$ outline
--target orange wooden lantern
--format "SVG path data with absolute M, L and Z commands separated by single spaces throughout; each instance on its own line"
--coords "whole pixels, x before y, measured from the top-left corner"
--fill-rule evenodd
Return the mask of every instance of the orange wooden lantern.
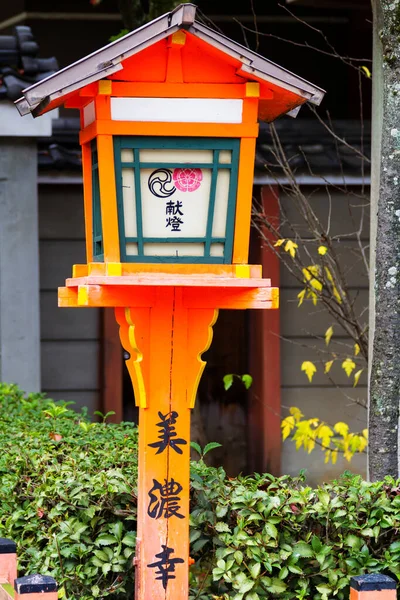
M 188 598 L 189 537 L 188 533 L 189 485 L 190 410 L 194 405 L 197 388 L 205 364 L 200 357 L 211 343 L 212 328 L 220 308 L 278 308 L 278 292 L 268 279 L 261 279 L 261 267 L 248 265 L 248 254 L 255 147 L 259 119 L 270 121 L 285 113 L 294 114 L 304 102 L 320 103 L 323 91 L 196 21 L 196 6 L 187 3 L 27 89 L 16 104 L 21 113 L 38 116 L 61 105 L 80 109 L 84 188 L 87 264 L 73 266 L 73 275 L 59 291 L 60 307 L 114 307 L 128 366 L 140 412 L 137 552 L 135 558 L 137 598 L 149 600 Z

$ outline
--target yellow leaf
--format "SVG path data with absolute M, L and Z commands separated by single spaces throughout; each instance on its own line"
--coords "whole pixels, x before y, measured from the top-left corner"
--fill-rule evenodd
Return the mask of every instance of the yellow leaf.
M 331 450 L 327 450 L 326 452 L 325 450 L 325 461 L 324 459 L 325 464 L 329 463 L 330 456 L 331 452 Z
M 318 253 L 322 256 L 323 256 L 327 253 L 328 249 L 326 246 L 321 245 L 318 249 Z
M 284 419 L 283 419 L 281 424 L 282 432 L 282 438 L 284 442 L 287 437 L 288 437 L 294 428 L 295 426 L 295 420 L 293 416 L 289 416 Z
M 281 423 L 281 427 L 283 428 L 286 426 L 290 426 L 293 428 L 295 424 L 295 420 L 293 416 L 289 416 L 284 419 L 283 419 Z
M 291 429 L 288 427 L 286 427 L 282 429 L 282 440 L 285 441 L 289 436 L 291 432 Z
M 311 286 L 318 291 L 321 291 L 323 286 L 321 281 L 318 280 L 314 278 L 312 278 L 309 283 L 310 283 Z
M 317 304 L 318 298 L 316 293 L 315 295 L 314 291 L 311 295 L 313 304 L 315 307 Z
M 279 239 L 275 242 L 274 247 L 278 247 L 282 245 L 286 240 L 284 239 Z
M 364 437 L 358 436 L 359 443 L 358 446 L 358 450 L 361 454 L 364 451 L 367 445 L 367 441 Z
M 364 71 L 365 75 L 369 78 L 371 78 L 371 71 L 367 68 L 369 67 L 363 66 L 361 66 L 361 70 Z
M 334 284 L 334 280 L 331 272 L 328 267 L 325 267 L 325 270 L 327 278 L 331 284 L 332 288 L 332 292 L 334 296 L 338 303 L 342 303 L 342 299 L 335 285 Z
M 344 451 L 343 455 L 345 459 L 349 462 L 350 462 L 354 454 L 354 453 L 348 449 Z
M 342 301 L 342 299 L 340 295 L 335 286 L 333 286 L 333 292 L 334 296 L 338 302 L 340 304 Z
M 285 245 L 284 250 L 289 253 L 292 258 L 295 258 L 296 250 L 298 247 L 298 245 L 292 241 L 288 239 Z
M 339 422 L 334 425 L 334 429 L 339 435 L 346 436 L 349 430 L 349 426 L 345 423 L 343 422 Z
M 306 444 L 306 448 L 309 455 L 311 453 L 315 446 L 315 441 L 312 439 L 308 439 Z
M 299 438 L 297 438 L 296 441 L 296 450 L 299 450 L 303 444 L 303 439 Z
M 332 464 L 336 464 L 337 460 L 337 456 L 338 454 L 337 450 L 334 451 L 333 450 L 331 456 Z
M 297 296 L 297 297 L 299 300 L 298 308 L 303 303 L 306 291 L 304 288 Z
M 313 376 L 317 370 L 316 366 L 310 361 L 304 361 L 301 366 L 301 370 L 305 373 L 308 378 L 311 383 L 312 381 Z
M 318 265 L 311 265 L 307 267 L 302 269 L 303 274 L 305 278 L 304 282 L 305 281 L 308 281 L 314 277 L 318 276 L 320 272 L 319 267 Z
M 330 438 L 334 435 L 332 430 L 329 426 L 325 425 L 324 425 L 320 428 L 319 433 L 319 437 L 321 440 L 322 445 L 324 448 L 328 448 L 330 446 L 331 440 Z
M 332 361 L 327 361 L 325 364 L 325 371 L 324 369 L 325 374 L 329 373 L 330 370 L 334 361 L 335 360 L 330 360 Z
M 290 407 L 289 411 L 292 416 L 294 417 L 295 421 L 298 421 L 304 416 L 300 409 L 296 407 Z
M 363 431 L 362 429 L 362 433 L 364 437 L 368 440 L 368 429 L 364 429 Z
M 331 326 L 326 330 L 325 335 L 325 339 L 326 345 L 329 345 L 329 343 L 333 334 L 333 327 Z
M 356 342 L 354 345 L 354 351 L 356 357 L 360 352 L 360 348 L 358 344 Z
M 343 361 L 342 366 L 342 367 L 346 373 L 346 374 L 349 378 L 352 372 L 356 367 L 356 365 L 354 361 L 350 358 L 347 358 Z
M 357 386 L 359 379 L 363 371 L 363 369 L 362 369 L 358 371 L 357 371 L 354 376 L 354 380 L 353 387 Z

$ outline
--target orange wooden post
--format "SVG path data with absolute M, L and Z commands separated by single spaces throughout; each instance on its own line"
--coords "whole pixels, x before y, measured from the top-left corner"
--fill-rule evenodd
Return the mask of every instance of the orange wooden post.
M 120 328 L 121 342 L 130 356 L 127 362 L 133 380 L 137 402 L 140 408 L 139 419 L 139 466 L 136 568 L 136 597 L 146 599 L 171 598 L 186 598 L 188 593 L 189 529 L 190 410 L 193 405 L 198 382 L 204 365 L 199 356 L 208 348 L 212 338 L 211 327 L 216 319 L 217 311 L 211 308 L 203 309 L 186 308 L 182 288 L 168 287 L 157 291 L 154 305 L 150 308 L 117 308 L 116 315 Z
M 396 588 L 396 582 L 391 577 L 378 573 L 372 573 L 350 578 L 350 600 L 396 600 L 397 595 Z

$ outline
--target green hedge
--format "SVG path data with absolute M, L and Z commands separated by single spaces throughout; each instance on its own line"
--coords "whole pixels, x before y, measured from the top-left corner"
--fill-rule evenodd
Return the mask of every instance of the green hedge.
M 136 516 L 137 430 L 133 424 L 109 425 L 102 423 L 90 423 L 85 413 L 77 414 L 61 403 L 54 403 L 38 395 L 31 395 L 25 400 L 17 387 L 0 385 L 0 507 L 0 536 L 10 538 L 17 542 L 20 574 L 36 573 L 50 574 L 59 582 L 68 599 L 88 600 L 94 597 L 107 596 L 114 592 L 114 597 L 123 599 L 132 590 L 133 570 L 131 566 L 135 543 Z
M 254 600 L 279 597 L 287 599 L 304 598 L 324 599 L 333 596 L 348 600 L 350 577 L 367 572 L 383 572 L 400 580 L 400 484 L 389 478 L 382 482 L 372 484 L 364 481 L 359 476 L 345 475 L 338 481 L 315 489 L 305 486 L 303 478 L 294 479 L 287 476 L 275 478 L 270 475 L 257 475 L 227 479 L 222 469 L 213 469 L 193 464 L 192 485 L 195 489 L 192 496 L 191 530 L 192 554 L 203 556 L 197 562 L 191 575 L 193 589 L 201 590 L 198 596 L 203 600 L 210 597 L 210 592 L 222 598 Z
M 222 468 L 210 468 L 201 461 L 192 463 L 191 518 L 191 556 L 196 559 L 190 574 L 191 600 L 281 598 L 325 598 L 335 595 L 340 599 L 348 598 L 349 577 L 366 572 L 381 571 L 400 578 L 400 490 L 399 483 L 392 480 L 371 484 L 351 475 L 343 476 L 340 481 L 315 489 L 305 486 L 303 479 L 262 475 L 228 479 Z M 17 388 L 0 384 L 0 444 L 0 535 L 17 541 L 21 574 L 37 572 L 54 576 L 67 600 L 111 597 L 120 600 L 133 597 L 132 556 L 134 552 L 136 519 L 137 429 L 131 424 L 114 425 L 90 422 L 85 412 L 78 414 L 61 403 L 55 403 L 38 395 L 24 396 Z

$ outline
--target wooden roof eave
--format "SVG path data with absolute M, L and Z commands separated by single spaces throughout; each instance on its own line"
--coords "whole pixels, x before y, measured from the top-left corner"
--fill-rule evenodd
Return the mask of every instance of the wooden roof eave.
M 284 68 L 237 43 L 225 36 L 195 21 L 193 25 L 188 28 L 189 32 L 194 33 L 198 37 L 223 52 L 237 59 L 239 53 L 242 64 L 238 74 L 248 78 L 256 78 L 268 82 L 273 83 L 306 99 L 313 104 L 319 105 L 325 94 L 324 90 L 314 85 Z
M 238 74 L 249 80 L 256 80 L 266 83 L 271 83 L 299 97 L 298 107 L 306 101 L 315 104 L 320 104 L 325 92 L 307 81 L 217 32 L 195 21 L 196 6 L 192 4 L 182 4 L 173 11 L 162 16 L 82 59 L 24 90 L 23 97 L 15 103 L 21 115 L 31 113 L 36 117 L 61 103 L 62 99 L 85 86 L 121 70 L 123 61 L 183 28 L 225 54 L 238 61 Z
M 181 28 L 187 28 L 195 17 L 196 7 L 191 4 L 183 4 L 173 11 L 162 16 L 100 49 L 68 66 L 49 77 L 23 90 L 23 97 L 15 102 L 20 114 L 24 115 L 30 112 L 35 116 L 41 115 L 40 106 L 46 107 L 49 103 L 86 85 L 101 79 L 122 69 L 121 62 L 174 33 Z

